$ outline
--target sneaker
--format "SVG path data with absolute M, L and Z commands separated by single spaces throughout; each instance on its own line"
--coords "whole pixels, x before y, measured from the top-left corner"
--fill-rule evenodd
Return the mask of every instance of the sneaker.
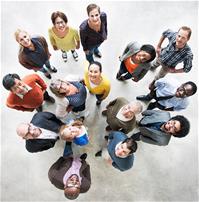
M 50 70 L 55 73 L 57 72 L 57 69 L 55 67 L 51 66 Z
M 45 76 L 49 79 L 51 79 L 52 78 L 50 74 L 49 73 L 45 73 Z
M 37 113 L 38 112 L 42 112 L 43 109 L 42 104 L 40 107 L 36 108 Z
M 50 95 L 46 101 L 48 102 L 55 103 L 55 99 L 52 97 Z
M 141 95 L 136 97 L 137 100 L 144 101 L 149 101 L 153 99 L 150 95 L 149 97 L 149 94 L 145 95 Z
M 78 61 L 78 55 L 76 51 L 75 51 L 73 52 L 72 53 L 73 57 L 75 61 Z
M 101 102 L 103 101 L 97 100 L 96 103 L 97 106 L 101 105 Z
M 99 157 L 102 156 L 102 150 L 98 151 L 95 155 L 95 157 Z
M 62 52 L 62 57 L 65 63 L 66 61 L 67 63 L 67 53 L 66 52 Z
M 109 140 L 107 139 L 109 139 L 107 135 L 103 137 L 105 138 L 104 139 L 107 141 Z
M 95 55 L 95 56 L 99 58 L 103 57 L 102 56 L 101 52 L 97 52 L 93 54 Z

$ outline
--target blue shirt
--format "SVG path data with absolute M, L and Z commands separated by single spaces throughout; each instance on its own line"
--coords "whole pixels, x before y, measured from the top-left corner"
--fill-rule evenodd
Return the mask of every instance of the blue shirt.
M 69 104 L 69 105 L 74 107 L 78 107 L 84 104 L 86 100 L 87 92 L 85 87 L 82 83 L 78 82 L 68 82 L 74 85 L 78 90 L 78 93 L 77 93 L 73 95 L 66 96 L 67 100 L 68 98 Z
M 24 52 L 29 60 L 33 62 L 35 65 L 35 66 L 39 67 L 43 67 L 43 66 L 46 62 L 48 60 L 48 56 L 45 51 L 45 50 L 37 37 L 33 38 L 31 38 L 31 40 L 35 48 L 35 50 L 34 51 L 29 49 L 29 48 L 24 47 Z
M 169 43 L 166 47 L 161 50 L 160 56 L 160 60 L 162 64 L 169 67 L 174 68 L 178 65 L 176 64 L 183 62 L 184 66 L 183 65 L 184 72 L 188 72 L 191 70 L 192 66 L 193 55 L 191 50 L 189 46 L 187 44 L 181 49 L 176 50 L 176 40 L 177 32 L 173 32 L 169 29 L 162 33 L 162 35 L 167 38 L 168 38 L 169 42 Z
M 156 92 L 156 97 L 166 96 L 175 95 L 177 88 L 179 88 L 181 84 L 176 79 L 172 78 L 161 78 L 155 82 Z M 174 96 L 172 98 L 158 101 L 158 103 L 165 107 L 166 108 L 172 108 L 176 111 L 184 109 L 188 106 L 189 102 L 188 103 L 188 98 L 182 98 Z

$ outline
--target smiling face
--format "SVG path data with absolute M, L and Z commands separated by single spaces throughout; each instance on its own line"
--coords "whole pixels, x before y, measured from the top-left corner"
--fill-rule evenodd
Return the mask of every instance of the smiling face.
M 101 74 L 99 66 L 95 64 L 91 64 L 89 67 L 88 72 L 89 79 L 92 81 L 95 81 L 101 78 Z
M 130 151 L 127 147 L 127 143 L 121 143 L 115 150 L 115 155 L 118 157 L 124 157 L 129 156 L 127 155 L 131 152 Z
M 135 63 L 140 64 L 146 62 L 151 59 L 151 55 L 145 51 L 142 50 L 140 51 L 136 54 L 134 58 L 135 58 L 136 62 L 135 60 Z
M 28 91 L 26 87 L 26 84 L 22 81 L 18 79 L 15 78 L 14 81 L 15 81 L 15 85 L 11 87 L 11 91 L 15 94 L 18 94 L 25 95 Z
M 179 121 L 175 120 L 171 120 L 173 119 L 170 120 L 164 124 L 163 125 L 161 128 L 162 128 L 162 130 L 169 134 L 172 134 L 170 135 L 178 133 L 181 129 L 181 125 Z
M 23 31 L 22 31 L 20 32 L 19 32 L 17 37 L 16 38 L 18 43 L 22 46 L 28 48 L 30 47 L 32 43 L 31 40 L 30 36 L 27 32 Z
M 183 84 L 177 89 L 176 94 L 175 92 L 176 97 L 183 98 L 190 96 L 193 94 L 193 89 L 191 85 L 189 84 Z
M 121 111 L 123 116 L 126 118 L 130 119 L 134 117 L 135 114 L 134 113 L 132 110 L 132 108 L 131 104 L 126 104 L 128 105 L 123 106 Z
M 62 18 L 58 17 L 55 19 L 55 21 L 54 25 L 57 31 L 60 32 L 64 32 L 66 30 L 67 26 L 67 24 Z
M 101 22 L 100 18 L 100 14 L 98 9 L 96 8 L 94 8 L 94 9 L 90 11 L 88 16 L 89 18 L 88 17 L 89 22 L 93 25 L 97 25 Z
M 189 39 L 189 32 L 186 30 L 180 29 L 177 34 L 176 37 L 176 48 L 180 48 L 179 49 L 184 47 L 188 41 Z

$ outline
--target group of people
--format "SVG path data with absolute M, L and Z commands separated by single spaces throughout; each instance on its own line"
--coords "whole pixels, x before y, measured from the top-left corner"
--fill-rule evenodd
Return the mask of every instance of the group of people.
M 102 73 L 102 64 L 94 58 L 101 58 L 102 54 L 99 50 L 100 45 L 107 39 L 107 14 L 100 11 L 99 5 L 89 3 L 87 7 L 88 19 L 82 22 L 78 30 L 68 26 L 68 20 L 66 15 L 59 11 L 53 12 L 51 18 L 53 26 L 48 31 L 50 42 L 54 50 L 61 50 L 63 61 L 67 62 L 67 55 L 70 50 L 74 59 L 78 62 L 78 54 L 76 50 L 80 48 L 80 42 L 88 62 L 84 74 L 80 80 L 70 81 L 63 79 L 55 79 L 51 81 L 49 87 L 56 99 L 48 94 L 46 82 L 36 73 L 28 75 L 21 79 L 17 73 L 4 75 L 3 86 L 10 92 L 6 105 L 12 109 L 31 112 L 37 110 L 30 123 L 20 123 L 16 130 L 18 135 L 25 140 L 27 152 L 40 152 L 52 148 L 59 139 L 65 141 L 65 147 L 62 155 L 50 168 L 48 173 L 49 179 L 58 189 L 63 189 L 65 196 L 69 199 L 76 199 L 80 193 L 87 192 L 91 185 L 90 167 L 86 160 L 88 154 L 84 153 L 80 156 L 73 156 L 71 143 L 82 146 L 89 144 L 88 126 L 84 126 L 84 119 L 89 115 L 86 106 L 86 101 L 88 92 L 96 96 L 96 106 L 99 107 L 109 94 L 111 87 L 111 83 L 107 76 Z M 119 58 L 121 64 L 116 76 L 117 80 L 123 82 L 131 78 L 134 82 L 139 82 L 149 72 L 161 65 L 161 69 L 149 85 L 150 92 L 146 95 L 136 96 L 137 101 L 131 101 L 119 96 L 110 102 L 102 112 L 102 116 L 106 119 L 107 125 L 105 129 L 109 134 L 104 136 L 105 146 L 94 155 L 98 157 L 103 157 L 115 168 L 121 171 L 125 171 L 133 167 L 134 155 L 138 147 L 137 142 L 141 140 L 147 143 L 163 146 L 168 144 L 172 136 L 180 138 L 184 137 L 189 133 L 190 125 L 188 119 L 181 115 L 171 116 L 170 112 L 185 109 L 188 105 L 188 98 L 197 92 L 197 86 L 192 80 L 181 84 L 177 79 L 163 78 L 167 73 L 175 73 L 190 72 L 192 65 L 193 54 L 187 43 L 191 36 L 191 31 L 189 27 L 183 26 L 176 32 L 167 29 L 162 35 L 156 49 L 150 44 L 141 45 L 136 41 L 130 42 L 126 47 L 123 53 Z M 50 64 L 50 54 L 46 39 L 42 36 L 31 36 L 26 31 L 18 29 L 15 33 L 15 39 L 20 45 L 18 57 L 21 65 L 28 69 L 43 72 L 47 78 L 51 80 L 51 72 L 56 73 L 57 69 Z M 56 105 L 55 114 L 47 111 L 43 112 L 43 101 Z M 154 99 L 155 101 L 149 103 L 147 110 L 143 111 L 143 105 L 140 101 L 148 102 Z M 167 46 L 162 49 L 162 43 L 166 37 L 169 41 Z M 69 113 L 75 116 L 74 120 L 66 121 Z M 183 68 L 175 68 L 179 63 L 183 63 Z M 137 116 L 142 113 L 142 119 L 138 121 Z M 131 133 L 136 127 L 139 132 Z

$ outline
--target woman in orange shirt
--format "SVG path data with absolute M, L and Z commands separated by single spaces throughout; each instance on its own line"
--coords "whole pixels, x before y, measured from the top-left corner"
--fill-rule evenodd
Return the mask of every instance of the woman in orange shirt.
M 127 80 L 131 78 L 132 78 L 132 80 L 136 82 L 143 78 L 150 68 L 150 62 L 154 59 L 156 55 L 155 48 L 151 45 L 148 44 L 141 46 L 137 43 L 139 42 L 132 42 L 128 44 L 124 51 L 122 56 L 120 58 L 121 63 L 120 68 L 117 74 L 116 78 L 121 81 Z

